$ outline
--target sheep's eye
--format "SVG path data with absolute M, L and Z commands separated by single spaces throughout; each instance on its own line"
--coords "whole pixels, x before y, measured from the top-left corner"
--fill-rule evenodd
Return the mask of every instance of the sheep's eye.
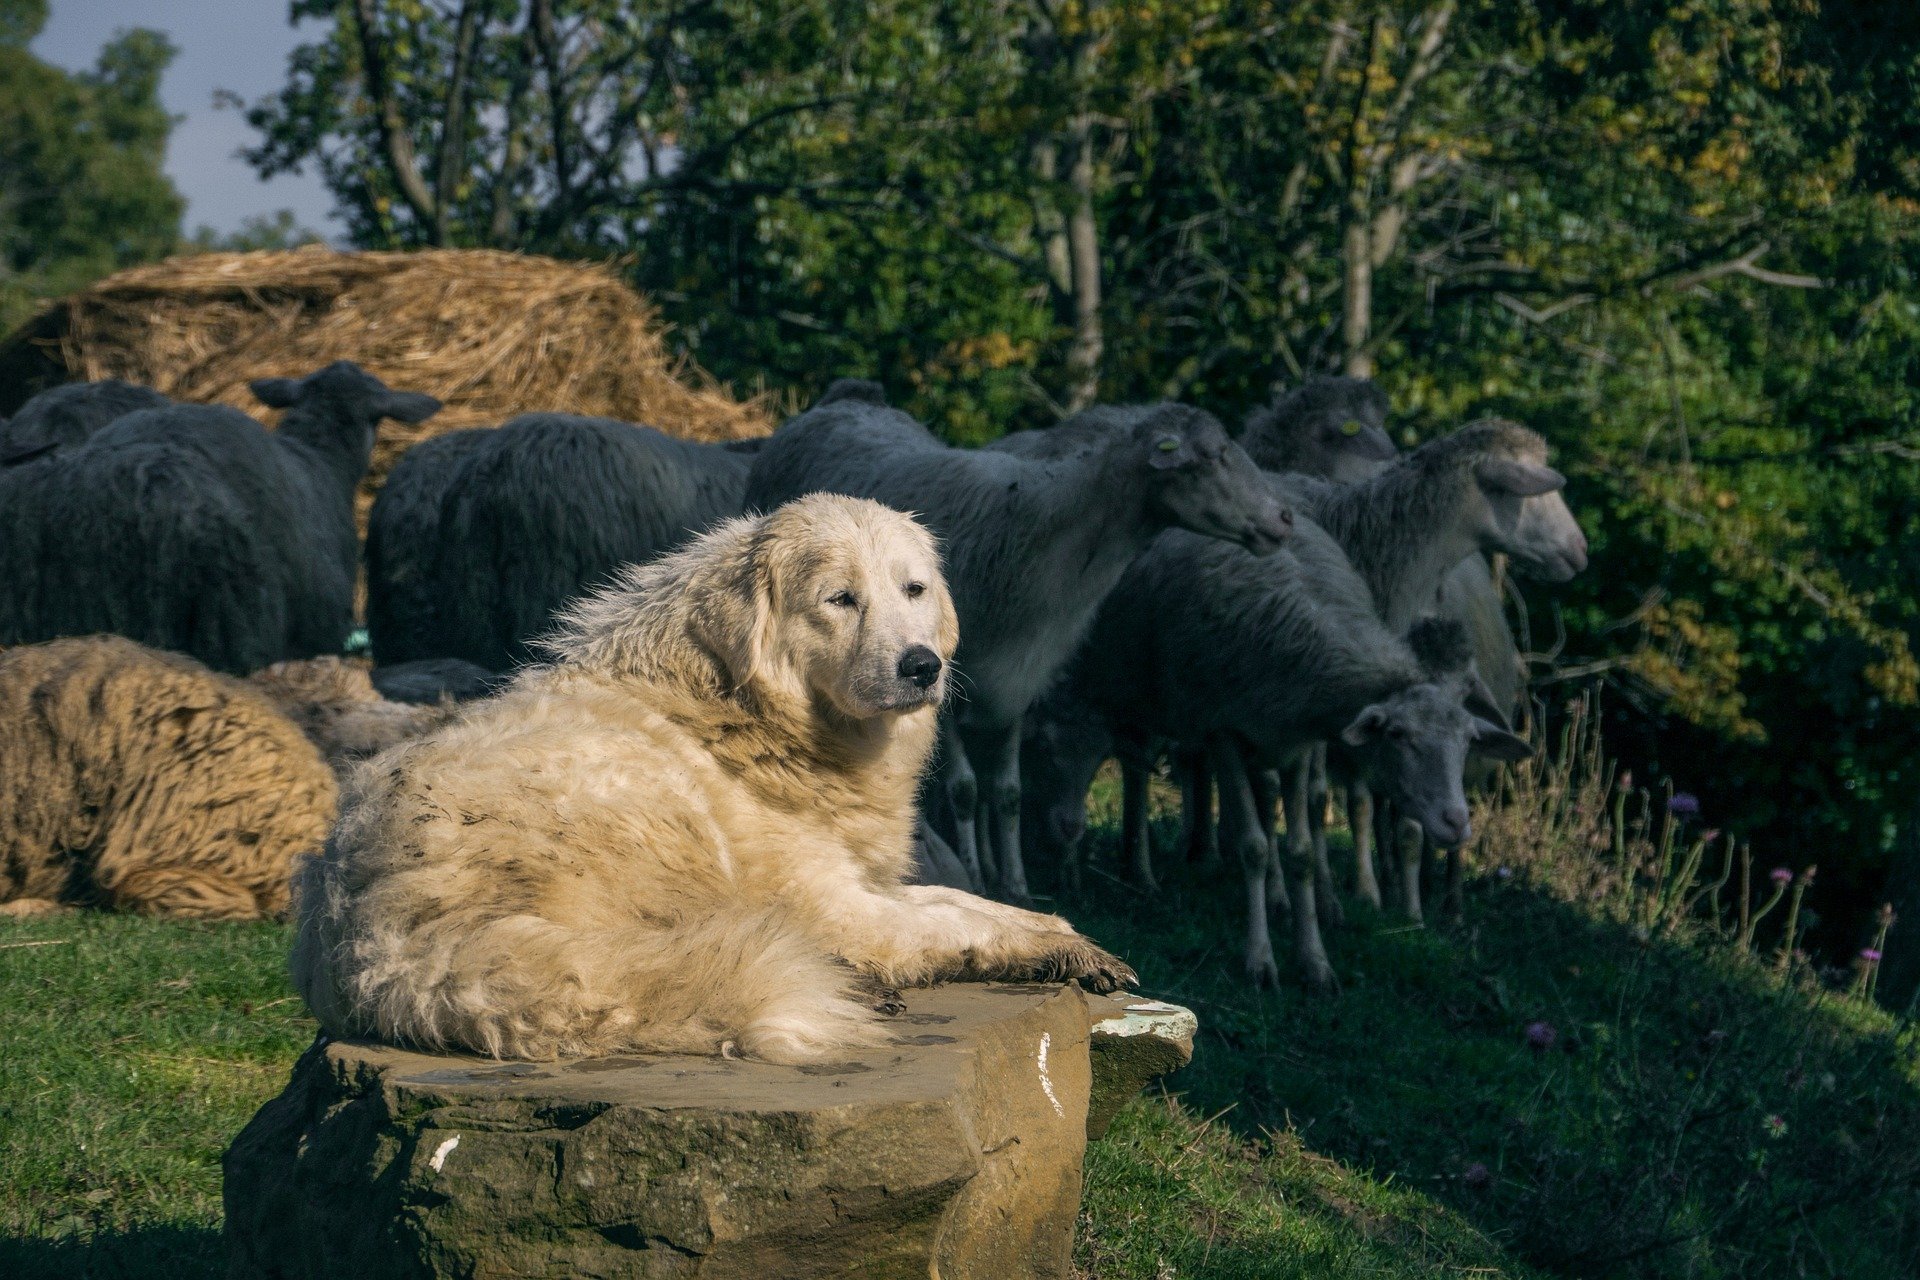
M 1156 448 L 1163 453 L 1172 453 L 1180 448 L 1180 441 L 1174 437 L 1164 437 L 1156 442 Z
M 923 595 L 926 589 L 923 583 L 916 581 L 910 581 L 904 588 L 906 596 L 911 599 L 916 599 Z
M 842 608 L 858 608 L 858 600 L 851 592 L 843 590 L 828 598 L 827 603 Z
M 1347 419 L 1341 424 L 1340 429 L 1341 434 L 1348 437 L 1356 436 L 1362 430 L 1362 426 L 1357 420 Z

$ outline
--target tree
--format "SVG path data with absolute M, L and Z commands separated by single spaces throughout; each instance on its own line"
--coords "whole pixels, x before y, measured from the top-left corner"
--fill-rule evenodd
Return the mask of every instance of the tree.
M 172 121 L 157 101 L 160 78 L 175 49 L 159 33 L 137 29 L 123 32 L 102 49 L 94 71 L 73 75 L 36 60 L 25 47 L 45 23 L 45 0 L 0 0 L 0 330 L 23 320 L 38 298 L 64 293 L 123 266 L 163 255 L 175 245 L 183 202 L 160 167 Z

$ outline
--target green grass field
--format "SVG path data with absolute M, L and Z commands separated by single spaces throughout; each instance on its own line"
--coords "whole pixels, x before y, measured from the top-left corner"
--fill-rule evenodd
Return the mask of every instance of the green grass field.
M 1893 1280 L 1920 1274 L 1920 1092 L 1914 1039 L 1887 1016 L 1841 996 L 1808 994 L 1713 949 L 1680 941 L 1654 941 L 1515 878 L 1474 881 L 1461 922 L 1421 931 L 1370 915 L 1329 936 L 1345 989 L 1336 999 L 1247 989 L 1239 978 L 1232 877 L 1170 867 L 1166 891 L 1150 899 L 1101 876 L 1068 913 L 1135 963 L 1148 991 L 1195 1007 L 1203 1024 L 1196 1064 L 1129 1109 L 1090 1154 L 1078 1260 L 1091 1277 L 1822 1276 Z M 252 1111 L 276 1091 L 313 1028 L 284 978 L 285 929 L 275 926 L 209 926 L 79 915 L 0 925 L 0 1277 L 220 1275 L 218 1155 Z M 1525 1029 L 1539 1021 L 1553 1027 L 1551 1048 L 1531 1047 Z

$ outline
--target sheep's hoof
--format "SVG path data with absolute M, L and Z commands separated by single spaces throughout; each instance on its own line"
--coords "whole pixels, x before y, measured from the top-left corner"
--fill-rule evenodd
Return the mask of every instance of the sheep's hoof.
M 1035 899 L 1023 888 L 1013 888 L 1002 886 L 997 893 L 998 899 L 1006 904 L 1030 911 L 1037 909 Z
M 1263 956 L 1247 956 L 1243 964 L 1248 982 L 1256 989 L 1276 989 L 1279 985 L 1279 972 L 1275 961 L 1270 953 Z
M 1337 996 L 1340 991 L 1340 984 L 1337 976 L 1330 966 L 1323 962 L 1302 963 L 1302 979 L 1309 992 L 1316 995 L 1324 995 Z

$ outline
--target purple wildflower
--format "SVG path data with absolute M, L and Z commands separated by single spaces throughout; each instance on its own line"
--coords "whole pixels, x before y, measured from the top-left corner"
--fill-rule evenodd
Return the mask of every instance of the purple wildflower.
M 1783 885 L 1793 880 L 1793 872 L 1787 867 L 1777 867 L 1771 871 L 1770 878 L 1774 883 Z
M 1544 1052 L 1552 1048 L 1557 1039 L 1557 1031 L 1551 1024 L 1544 1021 L 1536 1021 L 1526 1026 L 1524 1034 L 1527 1045 L 1537 1052 Z
M 1776 1140 L 1784 1136 L 1787 1131 L 1787 1125 L 1783 1117 L 1776 1114 L 1770 1114 L 1762 1120 L 1763 1129 L 1768 1137 Z
M 1487 1165 L 1482 1162 L 1474 1162 L 1463 1172 L 1462 1179 L 1466 1186 L 1476 1189 L 1483 1189 L 1491 1183 L 1491 1174 Z
M 1869 964 L 1878 963 L 1882 957 L 1882 952 L 1875 948 L 1869 947 L 1862 949 L 1859 953 L 1859 958 Z
M 1687 792 L 1677 792 L 1670 797 L 1667 803 L 1668 812 L 1677 817 L 1685 818 L 1698 816 L 1701 810 L 1700 803 L 1697 797 Z

